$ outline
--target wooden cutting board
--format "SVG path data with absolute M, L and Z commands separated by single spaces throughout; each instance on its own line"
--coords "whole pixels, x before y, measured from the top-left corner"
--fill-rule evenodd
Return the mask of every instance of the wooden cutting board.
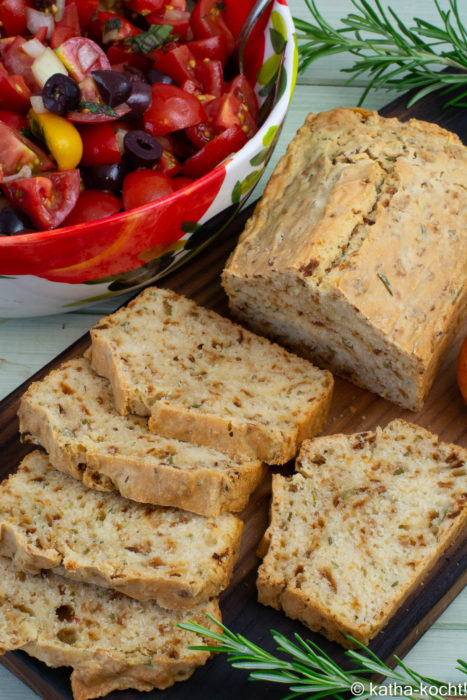
M 462 338 L 467 334 L 467 323 L 465 323 L 442 366 L 423 410 L 417 414 L 402 410 L 379 397 L 357 388 L 343 380 L 337 379 L 329 418 L 324 430 L 326 434 L 341 432 L 349 433 L 372 429 L 398 417 L 417 423 L 440 435 L 442 440 L 456 442 L 467 448 L 467 408 L 460 396 L 456 383 L 456 360 Z M 241 554 L 231 584 L 220 600 L 224 622 L 232 629 L 271 651 L 275 648 L 269 634 L 270 627 L 290 637 L 295 631 L 316 642 L 339 663 L 347 662 L 342 649 L 280 613 L 257 603 L 255 581 L 258 562 L 254 551 L 267 525 L 270 488 L 270 479 L 266 479 L 253 496 L 242 516 L 245 522 Z M 435 620 L 466 584 L 467 544 L 465 536 L 455 543 L 370 646 L 379 656 L 393 664 L 393 655 L 403 656 Z M 287 694 L 285 686 L 247 681 L 247 672 L 232 669 L 221 654 L 196 672 L 192 678 L 165 691 L 154 691 L 145 694 L 134 691 L 118 691 L 106 696 L 111 700 L 213 700 L 217 698 L 251 700 L 278 700 Z M 252 210 L 253 204 L 232 222 L 216 243 L 180 270 L 163 281 L 164 285 L 226 315 L 228 314 L 226 298 L 219 284 L 219 276 L 227 257 Z M 39 380 L 63 361 L 83 353 L 90 340 L 86 334 L 0 403 L 0 479 L 15 470 L 20 460 L 31 448 L 20 443 L 16 415 L 19 399 L 31 381 Z M 46 700 L 72 700 L 68 669 L 52 669 L 20 652 L 0 656 L 0 661 Z M 467 110 L 443 110 L 438 96 L 429 96 L 409 110 L 405 108 L 407 97 L 403 96 L 380 111 L 385 116 L 397 116 L 402 119 L 413 117 L 436 122 L 467 139 Z

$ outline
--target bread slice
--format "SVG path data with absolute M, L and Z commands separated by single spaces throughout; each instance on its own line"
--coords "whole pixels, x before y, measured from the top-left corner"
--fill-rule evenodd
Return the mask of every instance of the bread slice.
M 243 524 L 240 519 L 227 513 L 209 519 L 177 509 L 141 504 L 125 499 L 114 493 L 102 493 L 88 489 L 80 482 L 54 469 L 44 454 L 36 450 L 25 458 L 19 467 L 0 487 L 0 554 L 12 557 L 18 569 L 35 575 L 46 568 L 60 575 L 117 590 L 138 600 L 156 600 L 160 606 L 172 609 L 187 609 L 218 595 L 228 584 L 238 554 Z
M 333 385 L 332 376 L 211 311 L 167 289 L 148 288 L 124 308 L 105 318 L 91 330 L 92 346 L 90 354 L 94 370 L 111 380 L 117 409 L 122 414 L 150 415 L 149 428 L 158 434 L 216 448 L 230 455 L 282 464 L 295 455 L 302 440 L 319 432 L 327 416 Z
M 436 436 L 415 425 L 396 419 L 383 429 L 354 435 L 333 435 L 304 442 L 297 461 L 298 473 L 289 478 L 274 474 L 270 525 L 266 533 L 262 549 L 267 551 L 258 575 L 259 601 L 278 609 L 347 647 L 351 646 L 346 634 L 366 644 L 379 632 L 467 523 L 467 450 L 453 444 L 439 443 Z
M 20 649 L 53 667 L 72 666 L 71 682 L 74 700 L 85 700 L 106 695 L 114 690 L 133 688 L 142 691 L 167 688 L 175 682 L 189 678 L 196 668 L 204 664 L 210 656 L 209 652 L 189 650 L 189 646 L 200 645 L 200 636 L 178 629 L 177 624 L 192 620 L 217 631 L 217 626 L 206 617 L 206 612 L 220 620 L 220 612 L 216 600 L 198 606 L 190 611 L 166 611 L 153 602 L 138 602 L 123 595 L 88 584 L 73 582 L 47 572 L 37 576 L 31 576 L 17 571 L 10 559 L 0 556 L 0 653 Z
M 467 150 L 458 137 L 434 124 L 413 119 L 403 123 L 366 110 L 338 108 L 318 115 L 310 114 L 280 160 L 221 277 L 233 314 L 254 330 L 275 339 L 308 359 L 408 409 L 420 409 L 443 357 L 459 327 L 467 308 Z
M 82 481 L 91 488 L 102 490 L 116 489 L 123 496 L 139 502 L 178 507 L 206 516 L 213 516 L 226 511 L 240 511 L 246 504 L 250 495 L 264 476 L 265 468 L 259 461 L 244 462 L 229 458 L 215 450 L 160 437 L 149 432 L 146 419 L 135 416 L 122 416 L 115 411 L 110 383 L 94 373 L 87 359 L 79 358 L 65 363 L 40 382 L 33 383 L 22 398 L 18 414 L 21 432 L 35 443 L 44 446 L 54 467 Z

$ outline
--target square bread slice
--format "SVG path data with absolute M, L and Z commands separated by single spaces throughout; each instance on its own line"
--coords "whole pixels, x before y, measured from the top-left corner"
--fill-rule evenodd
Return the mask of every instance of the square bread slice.
M 110 383 L 95 373 L 86 358 L 78 358 L 65 363 L 40 382 L 33 383 L 22 397 L 19 410 L 20 431 L 33 442 L 42 446 L 46 449 L 55 468 L 83 481 L 85 485 L 98 490 L 117 490 L 122 496 L 140 502 L 181 508 L 206 516 L 213 516 L 223 512 L 241 511 L 248 501 L 250 495 L 263 478 L 266 468 L 258 461 L 245 462 L 227 457 L 214 449 L 200 447 L 173 439 L 165 439 L 149 432 L 146 419 L 135 416 L 122 416 L 115 410 Z
M 274 474 L 270 525 L 263 540 L 262 551 L 268 550 L 259 569 L 257 584 L 260 602 L 284 611 L 290 617 L 300 619 L 304 624 L 347 647 L 352 646 L 346 634 L 366 644 L 378 633 L 465 526 L 467 518 L 467 450 L 452 444 L 440 443 L 436 436 L 419 427 L 396 419 L 383 429 L 352 435 L 333 435 L 304 442 L 297 461 L 298 473 L 289 478 Z
M 45 454 L 36 450 L 28 455 L 13 474 L 0 485 L 0 554 L 11 557 L 19 570 L 36 575 L 47 568 L 62 576 L 114 589 L 138 600 L 155 600 L 162 607 L 173 609 L 187 609 L 218 595 L 228 585 L 238 556 L 243 522 L 230 513 L 208 518 L 177 509 L 136 503 L 123 498 L 115 493 L 103 493 L 89 489 L 80 482 L 54 469 Z
M 450 346 L 467 309 L 467 150 L 458 137 L 434 124 L 412 119 L 405 123 L 364 110 L 339 108 L 318 115 L 310 114 L 280 160 L 221 277 L 233 314 L 242 322 L 335 373 L 408 409 L 420 410 L 444 354 Z
M 327 416 L 333 387 L 332 376 L 265 339 L 257 336 L 213 312 L 167 289 L 148 288 L 124 308 L 105 318 L 91 330 L 92 345 L 90 355 L 94 369 L 111 381 L 117 409 L 122 414 L 150 415 L 149 429 L 161 435 L 215 448 L 230 455 L 247 459 L 259 459 L 269 464 L 282 464 L 294 457 L 303 439 L 319 432 Z
M 155 688 L 164 689 L 179 681 L 189 678 L 197 667 L 204 665 L 210 656 L 209 652 L 190 650 L 190 646 L 203 644 L 198 635 L 178 629 L 177 625 L 191 620 L 218 631 L 218 626 L 206 617 L 207 612 L 220 621 L 220 613 L 217 601 L 213 600 L 188 611 L 167 611 L 151 601 L 139 602 L 118 593 L 87 584 L 70 581 L 49 572 L 33 576 L 19 572 L 8 558 L 0 556 L 0 653 L 20 649 L 52 667 L 69 666 L 73 668 L 71 679 L 74 700 L 86 700 L 106 695 L 112 691 L 132 688 L 147 692 Z M 212 643 L 205 639 L 204 644 Z

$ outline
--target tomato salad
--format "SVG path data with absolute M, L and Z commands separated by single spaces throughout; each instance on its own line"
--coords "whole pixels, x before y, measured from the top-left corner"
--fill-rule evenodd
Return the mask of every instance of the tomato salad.
M 257 131 L 258 104 L 252 86 L 242 73 L 226 78 L 225 65 L 234 48 L 234 37 L 225 20 L 220 0 L 199 0 L 190 13 L 184 0 L 122 0 L 116 12 L 102 9 L 99 0 L 2 0 L 0 4 L 0 186 L 3 193 L 0 203 L 0 236 L 77 224 L 109 216 L 123 209 L 132 209 L 169 194 L 203 176 L 231 154 L 239 150 Z

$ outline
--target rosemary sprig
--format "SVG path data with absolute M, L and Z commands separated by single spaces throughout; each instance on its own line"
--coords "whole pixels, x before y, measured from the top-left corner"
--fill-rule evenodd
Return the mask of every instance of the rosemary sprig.
M 449 0 L 449 10 L 441 10 L 438 0 L 433 0 L 440 17 L 439 26 L 420 18 L 413 18 L 414 26 L 408 27 L 389 6 L 385 12 L 380 0 L 351 0 L 357 12 L 349 13 L 342 21 L 342 27 L 334 28 L 328 23 L 319 11 L 315 0 L 305 0 L 315 23 L 295 18 L 300 59 L 299 68 L 302 72 L 312 63 L 320 58 L 347 51 L 356 56 L 354 66 L 341 70 L 352 74 L 346 84 L 351 83 L 363 74 L 369 74 L 370 80 L 358 104 L 362 104 L 371 88 L 401 91 L 416 90 L 409 102 L 408 107 L 432 91 L 444 88 L 443 93 L 448 96 L 444 106 L 467 107 L 467 29 L 461 19 L 457 0 Z M 452 92 L 458 88 L 459 92 L 452 96 Z M 445 70 L 439 71 L 440 66 Z
M 191 621 L 178 625 L 180 628 L 214 640 L 216 645 L 193 646 L 189 649 L 226 653 L 233 667 L 251 670 L 249 680 L 276 682 L 288 685 L 290 693 L 283 700 L 289 700 L 305 695 L 317 699 L 331 696 L 339 700 L 343 700 L 343 693 L 351 693 L 363 700 L 377 695 L 381 686 L 367 679 L 364 674 L 377 674 L 387 677 L 405 689 L 410 697 L 419 700 L 429 697 L 440 700 L 446 695 L 446 683 L 423 676 L 406 666 L 398 657 L 394 657 L 405 673 L 401 673 L 389 667 L 365 646 L 353 638 L 349 637 L 355 644 L 363 649 L 365 654 L 350 649 L 345 653 L 357 667 L 354 671 L 345 671 L 314 643 L 295 634 L 296 643 L 272 629 L 271 634 L 277 645 L 277 650 L 291 657 L 290 661 L 282 659 L 264 650 L 241 635 L 232 632 L 212 616 L 206 616 L 222 629 L 222 635 Z M 467 674 L 467 663 L 459 659 L 457 669 Z

